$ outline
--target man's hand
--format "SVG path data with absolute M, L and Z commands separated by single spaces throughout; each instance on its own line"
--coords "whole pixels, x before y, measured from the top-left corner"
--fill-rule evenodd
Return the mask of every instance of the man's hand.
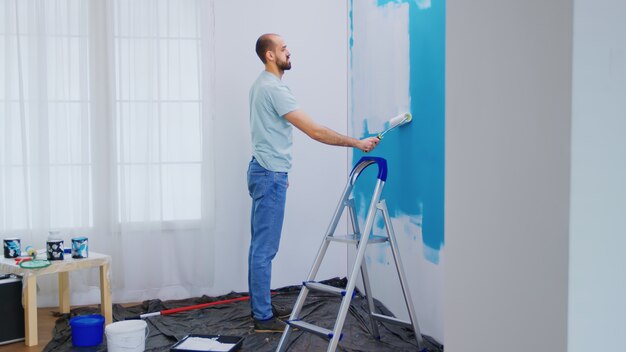
M 380 140 L 378 137 L 369 137 L 358 141 L 357 145 L 356 147 L 362 151 L 367 153 L 368 152 L 372 151 L 378 144 Z

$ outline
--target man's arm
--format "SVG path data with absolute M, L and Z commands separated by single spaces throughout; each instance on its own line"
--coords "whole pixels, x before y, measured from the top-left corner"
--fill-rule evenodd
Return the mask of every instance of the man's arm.
M 340 134 L 333 130 L 317 123 L 302 110 L 298 109 L 284 115 L 284 118 L 311 138 L 322 143 L 338 146 L 355 147 L 365 152 L 369 152 L 375 148 L 379 141 L 378 137 L 371 137 L 360 140 Z

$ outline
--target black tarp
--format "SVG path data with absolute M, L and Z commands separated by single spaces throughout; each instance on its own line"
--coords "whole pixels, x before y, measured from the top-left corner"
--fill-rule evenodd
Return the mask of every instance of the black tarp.
M 189 334 L 240 336 L 244 338 L 241 351 L 275 351 L 282 333 L 254 333 L 248 300 L 174 314 L 151 317 L 146 319 L 149 327 L 149 334 L 146 340 L 146 351 L 169 351 L 170 347 Z M 372 338 L 367 301 L 359 292 L 352 301 L 343 329 L 343 337 L 336 351 L 354 352 L 359 351 L 417 351 L 417 344 L 412 330 L 393 324 L 379 322 L 380 341 Z M 246 296 L 246 293 L 231 293 L 217 297 L 203 297 L 168 301 L 150 300 L 136 306 L 126 307 L 117 304 L 113 306 L 113 321 L 120 321 L 146 313 Z M 341 301 L 338 296 L 310 291 L 301 314 L 301 320 L 332 329 Z M 69 314 L 60 314 L 55 326 L 52 340 L 45 346 L 44 351 L 106 351 L 106 335 L 102 344 L 96 347 L 73 347 L 71 341 L 71 329 L 69 325 L 69 319 L 77 315 L 95 314 L 100 311 L 95 307 L 82 307 L 73 309 Z M 327 340 L 307 332 L 293 331 L 290 338 L 288 351 L 326 351 L 328 344 Z M 300 286 L 289 286 L 277 290 L 272 299 L 274 303 L 283 306 L 293 306 L 300 290 Z M 433 339 L 424 335 L 425 344 L 430 352 L 442 352 L 444 347 Z M 346 282 L 345 278 L 328 280 L 324 283 L 339 287 L 345 287 Z M 375 300 L 375 304 L 379 314 L 392 315 L 379 301 Z

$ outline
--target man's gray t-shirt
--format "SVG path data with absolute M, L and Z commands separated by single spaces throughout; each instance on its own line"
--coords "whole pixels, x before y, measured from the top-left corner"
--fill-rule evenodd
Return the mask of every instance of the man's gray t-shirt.
M 253 154 L 261 166 L 268 170 L 276 172 L 289 172 L 291 168 L 292 125 L 282 116 L 299 108 L 297 103 L 289 88 L 275 75 L 264 70 L 251 87 L 249 96 L 250 106 L 250 120 Z

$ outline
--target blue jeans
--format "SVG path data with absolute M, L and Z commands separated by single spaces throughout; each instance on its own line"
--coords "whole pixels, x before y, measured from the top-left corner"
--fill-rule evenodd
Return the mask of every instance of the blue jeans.
M 288 177 L 287 172 L 275 172 L 267 170 L 260 165 L 254 157 L 249 164 L 247 179 L 249 193 L 252 199 L 251 220 L 251 238 L 248 262 L 248 281 L 252 313 L 254 318 L 258 320 L 266 320 L 272 318 L 271 293 L 270 293 L 272 261 L 278 251 L 284 215 Z

